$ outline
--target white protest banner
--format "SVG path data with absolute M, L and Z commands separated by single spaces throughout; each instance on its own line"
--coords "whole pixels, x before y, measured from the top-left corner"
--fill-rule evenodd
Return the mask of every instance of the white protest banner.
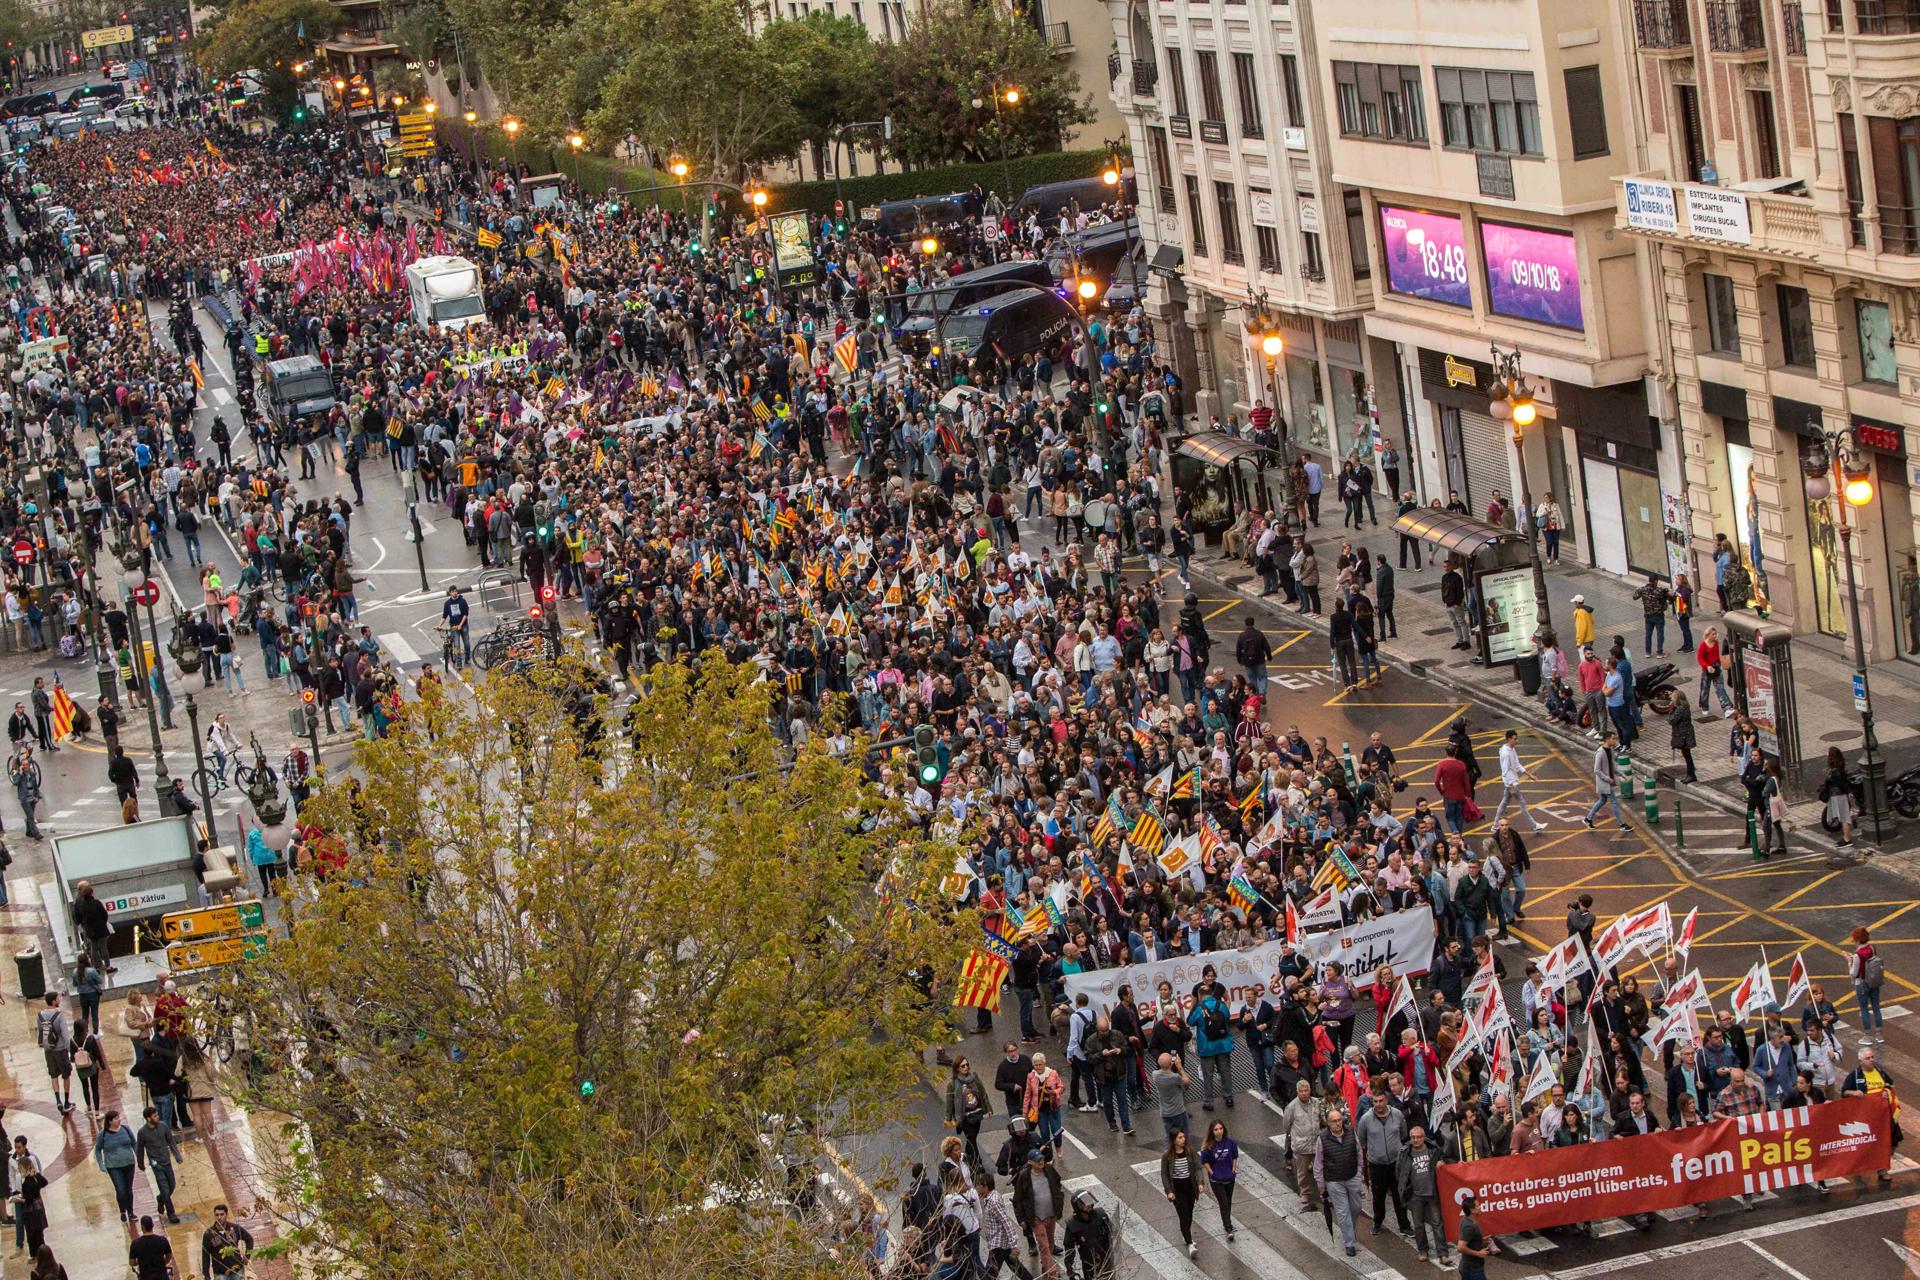
M 1322 933 L 1307 935 L 1301 946 L 1301 953 L 1316 964 L 1340 962 L 1350 983 L 1358 990 L 1371 989 L 1375 972 L 1381 964 L 1391 964 L 1399 975 L 1417 976 L 1427 973 L 1437 939 L 1431 911 L 1417 908 L 1388 914 Z
M 1210 966 L 1228 990 L 1227 1004 L 1233 1008 L 1244 998 L 1255 1003 L 1276 979 L 1283 943 L 1271 942 L 1246 950 L 1223 950 L 1065 976 L 1063 981 L 1069 1004 L 1084 991 L 1096 1012 L 1106 1013 L 1117 1003 L 1119 987 L 1130 985 L 1144 1020 L 1151 1021 L 1159 982 L 1168 981 L 1183 1012 L 1190 1008 L 1192 988 L 1202 980 L 1204 970 Z

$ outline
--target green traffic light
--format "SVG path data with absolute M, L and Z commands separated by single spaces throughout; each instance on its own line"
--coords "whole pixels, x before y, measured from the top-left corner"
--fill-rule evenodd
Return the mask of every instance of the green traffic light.
M 937 762 L 931 762 L 921 764 L 919 771 L 920 781 L 925 784 L 931 784 L 940 781 L 940 768 Z
M 595 1096 L 596 1088 L 594 1081 L 590 1080 L 583 1080 L 580 1086 L 580 1092 L 583 1099 L 590 1099 Z

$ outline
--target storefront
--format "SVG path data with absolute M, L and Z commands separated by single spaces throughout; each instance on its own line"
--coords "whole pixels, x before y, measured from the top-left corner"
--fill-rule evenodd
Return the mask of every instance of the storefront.
M 1859 446 L 1874 462 L 1875 500 L 1860 513 L 1863 534 L 1880 543 L 1891 607 L 1895 651 L 1903 658 L 1920 662 L 1920 555 L 1914 546 L 1911 478 L 1913 469 L 1906 452 L 1904 431 L 1894 423 L 1855 413 L 1851 419 Z
M 1848 635 L 1844 569 L 1832 499 L 1809 500 L 1799 479 L 1799 458 L 1823 438 L 1824 422 L 1820 406 L 1776 396 L 1771 399 L 1775 425 L 1795 454 L 1791 483 L 1781 485 L 1787 502 L 1797 501 L 1801 507 L 1808 537 L 1808 607 L 1804 615 L 1795 619 L 1795 627 L 1845 639 Z
M 1768 598 L 1768 585 L 1760 551 L 1759 533 L 1760 525 L 1754 456 L 1746 391 L 1737 387 L 1702 380 L 1700 384 L 1702 410 L 1719 421 L 1724 446 L 1723 457 L 1726 470 L 1731 539 L 1750 577 L 1758 599 Z M 1702 582 L 1711 585 L 1710 566 L 1702 565 Z M 1744 608 L 1752 601 L 1733 601 L 1734 608 Z
M 1571 431 L 1579 458 L 1582 489 L 1586 498 L 1583 524 L 1596 568 L 1619 575 L 1672 577 L 1676 558 L 1669 548 L 1684 549 L 1686 533 L 1681 511 L 1667 502 L 1659 477 L 1659 434 L 1657 422 L 1647 413 L 1643 384 L 1636 382 L 1594 389 L 1555 380 L 1553 386 L 1560 424 Z
M 1487 413 L 1494 374 L 1489 364 L 1423 348 L 1419 349 L 1421 395 L 1431 403 L 1446 484 L 1450 492 L 1443 502 L 1457 495 L 1471 513 L 1482 516 L 1496 493 L 1512 501 L 1514 494 L 1510 456 L 1511 448 L 1507 426 Z

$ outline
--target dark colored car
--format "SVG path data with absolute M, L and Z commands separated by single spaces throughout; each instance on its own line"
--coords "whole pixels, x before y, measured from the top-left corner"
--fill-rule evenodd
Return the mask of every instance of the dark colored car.
M 956 359 L 971 360 L 977 352 L 991 347 L 1003 361 L 1016 359 L 1022 355 L 1044 351 L 1056 356 L 1072 341 L 1079 318 L 1073 306 L 1052 289 L 1026 286 L 1003 293 L 946 320 L 944 331 L 947 348 Z

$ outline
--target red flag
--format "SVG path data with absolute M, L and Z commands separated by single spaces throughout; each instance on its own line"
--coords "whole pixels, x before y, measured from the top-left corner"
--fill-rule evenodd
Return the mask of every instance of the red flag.
M 1301 924 L 1292 896 L 1286 894 L 1284 904 L 1285 928 L 1285 938 L 1287 942 L 1297 944 L 1301 935 Z

